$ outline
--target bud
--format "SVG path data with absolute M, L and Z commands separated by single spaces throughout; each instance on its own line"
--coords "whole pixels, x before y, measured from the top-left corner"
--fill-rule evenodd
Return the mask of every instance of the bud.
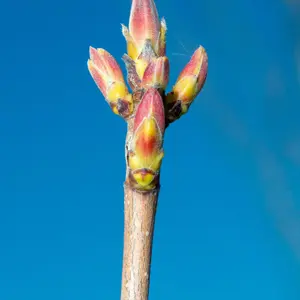
M 145 93 L 142 98 L 141 102 L 136 112 L 134 123 L 134 129 L 133 127 L 134 133 L 140 127 L 144 119 L 150 118 L 154 118 L 159 130 L 161 133 L 161 135 L 163 135 L 165 128 L 165 119 L 163 102 L 161 96 L 158 91 L 154 88 L 149 88 Z
M 169 62 L 168 58 L 164 56 L 165 57 L 160 57 L 156 59 L 151 60 L 143 74 L 142 85 L 145 87 L 152 87 L 163 90 L 165 89 L 168 83 L 169 77 Z
M 129 56 L 135 61 L 136 61 L 143 50 L 145 46 L 146 40 L 150 41 L 150 44 L 154 51 L 157 56 L 165 56 L 165 46 L 166 28 L 166 24 L 164 19 L 160 22 L 155 4 L 153 0 L 132 0 L 131 13 L 130 11 L 129 30 L 126 26 L 122 25 L 122 32 L 127 42 L 127 51 Z
M 131 8 L 129 24 L 129 31 L 131 36 L 134 40 L 138 49 L 142 49 L 146 40 L 148 39 L 152 42 L 152 47 L 155 48 L 159 38 L 160 30 L 160 22 L 158 16 L 158 14 L 154 0 L 132 0 L 132 4 Z
M 172 92 L 167 95 L 166 99 L 168 110 L 168 116 L 171 122 L 179 118 L 182 114 L 186 113 L 189 107 L 201 90 L 205 82 L 207 74 L 208 66 L 208 59 L 207 54 L 204 48 L 201 45 L 194 53 L 190 61 L 185 67 L 179 76 L 172 90 Z
M 130 176 L 133 187 L 140 190 L 151 190 L 156 186 L 163 155 L 162 144 L 163 146 L 163 136 L 165 128 L 165 122 L 164 109 L 162 99 L 158 91 L 154 88 L 149 88 L 144 95 L 138 108 L 135 116 L 133 128 L 133 136 L 128 155 L 128 162 L 130 169 Z
M 88 68 L 90 73 L 96 84 L 111 107 L 114 113 L 118 114 L 124 117 L 128 117 L 131 113 L 133 109 L 132 97 L 127 88 L 120 68 L 113 56 L 103 49 L 96 49 L 90 46 L 90 58 L 88 61 Z

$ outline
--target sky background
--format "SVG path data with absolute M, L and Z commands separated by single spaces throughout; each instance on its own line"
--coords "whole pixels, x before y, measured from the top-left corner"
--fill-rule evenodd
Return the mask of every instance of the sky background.
M 205 87 L 187 114 L 167 130 L 165 140 L 165 156 L 162 169 L 162 186 L 158 210 L 154 245 L 150 299 L 261 300 L 300 300 L 300 138 L 300 6 L 298 1 L 266 0 L 188 0 L 157 0 L 158 13 L 166 18 L 168 26 L 168 53 L 171 63 L 171 85 L 196 48 L 201 44 L 206 48 L 209 56 L 209 73 Z M 125 43 L 120 31 L 120 23 L 128 24 L 130 0 L 104 0 L 1 1 L 0 8 L 1 47 L 0 52 L 1 79 L 0 84 L 0 300 L 82 300 L 91 299 L 112 300 L 119 299 L 122 261 L 123 223 L 124 140 L 126 132 L 125 122 L 112 113 L 87 71 L 88 46 L 104 47 L 115 56 L 124 69 L 120 58 L 125 51 Z

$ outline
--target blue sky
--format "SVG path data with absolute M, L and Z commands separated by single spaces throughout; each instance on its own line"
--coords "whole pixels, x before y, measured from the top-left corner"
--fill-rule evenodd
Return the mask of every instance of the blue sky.
M 166 18 L 168 26 L 168 53 L 171 63 L 171 85 L 195 49 L 202 43 L 209 55 L 209 72 L 206 85 L 187 115 L 168 128 L 165 139 L 165 157 L 162 170 L 162 187 L 157 218 L 152 270 L 150 299 L 203 299 L 207 300 L 232 299 L 296 300 L 300 298 L 300 202 L 299 180 L 300 176 L 299 65 L 300 25 L 296 9 L 279 0 L 242 1 L 200 0 L 178 1 L 156 0 L 160 15 Z M 124 153 L 125 123 L 111 112 L 91 78 L 86 67 L 89 46 L 104 47 L 116 57 L 122 66 L 121 57 L 126 48 L 120 29 L 120 23 L 128 23 L 130 0 L 100 1 L 47 1 L 27 0 L 2 3 L 0 23 L 2 45 L 0 51 L 1 74 L 0 91 L 0 300 L 119 299 L 122 260 Z

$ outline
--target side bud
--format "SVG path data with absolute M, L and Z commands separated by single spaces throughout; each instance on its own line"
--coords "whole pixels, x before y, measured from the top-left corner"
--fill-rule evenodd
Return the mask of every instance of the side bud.
M 111 107 L 114 113 L 126 118 L 132 113 L 133 109 L 133 103 L 131 94 L 129 93 L 124 80 L 122 72 L 119 66 L 116 61 L 110 53 L 103 49 L 96 49 L 90 46 L 90 58 L 88 61 L 88 68 L 90 73 L 96 84 Z
M 155 88 L 149 88 L 144 95 L 136 112 L 133 128 L 133 135 L 127 159 L 130 170 L 129 179 L 130 184 L 136 189 L 144 192 L 155 189 L 158 185 L 159 176 L 159 172 L 162 160 L 164 154 L 162 149 L 165 126 L 165 119 L 163 103 L 161 96 Z
M 144 72 L 142 80 L 142 86 L 147 88 L 149 87 L 153 87 L 161 90 L 165 90 L 169 80 L 169 62 L 168 58 L 164 56 L 165 57 L 160 57 L 156 59 L 151 60 Z
M 208 57 L 206 51 L 201 45 L 194 53 L 189 63 L 185 66 L 183 70 L 179 76 L 171 92 L 167 95 L 166 99 L 168 112 L 168 119 L 170 123 L 174 121 L 187 112 L 189 107 L 201 90 L 205 82 L 207 74 L 208 66 Z

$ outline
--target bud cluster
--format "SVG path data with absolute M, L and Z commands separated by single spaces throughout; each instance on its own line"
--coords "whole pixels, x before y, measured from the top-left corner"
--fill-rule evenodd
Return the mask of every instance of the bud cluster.
M 169 61 L 166 55 L 166 23 L 163 18 L 160 22 L 154 0 L 132 0 L 129 27 L 122 25 L 122 31 L 127 43 L 127 53 L 122 57 L 127 70 L 127 80 L 132 92 L 131 94 L 126 85 L 121 69 L 113 56 L 103 49 L 90 48 L 90 58 L 88 62 L 88 68 L 92 77 L 114 113 L 133 123 L 132 136 L 128 144 L 127 163 L 129 171 L 128 181 L 134 189 L 146 192 L 157 188 L 159 184 L 159 172 L 163 156 L 163 138 L 166 126 L 170 123 L 178 119 L 187 112 L 188 108 L 199 93 L 205 83 L 208 65 L 208 58 L 205 50 L 202 46 L 197 49 L 179 76 L 171 91 L 166 95 L 165 90 L 169 80 Z

